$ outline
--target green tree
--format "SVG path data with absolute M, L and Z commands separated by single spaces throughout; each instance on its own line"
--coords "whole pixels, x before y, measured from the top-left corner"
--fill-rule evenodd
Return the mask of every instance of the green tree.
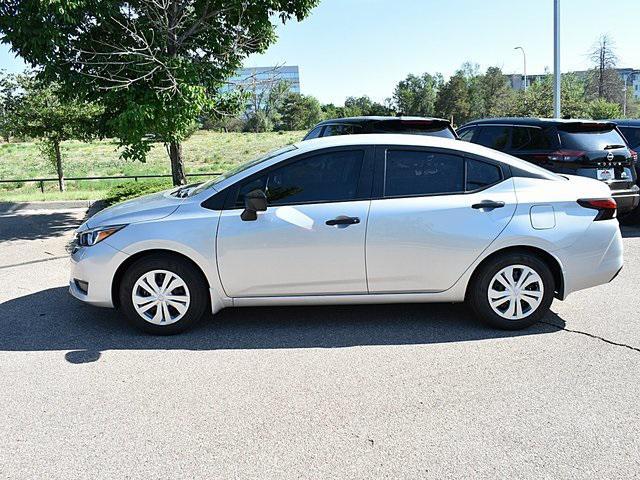
M 15 134 L 15 120 L 13 117 L 17 104 L 20 89 L 19 76 L 14 74 L 5 74 L 3 71 L 0 75 L 0 135 L 7 143 Z
M 77 139 L 86 141 L 95 137 L 100 129 L 98 123 L 103 111 L 101 107 L 93 103 L 67 100 L 62 97 L 60 86 L 56 84 L 44 84 L 29 76 L 22 76 L 17 78 L 20 91 L 11 114 L 14 130 L 17 134 L 39 139 L 40 143 L 40 150 L 51 162 L 56 171 L 60 192 L 65 190 L 61 144 L 64 140 Z
M 249 82 L 242 90 L 249 100 L 245 112 L 246 121 L 245 126 L 245 131 L 263 132 L 272 130 L 275 124 L 279 123 L 279 111 L 284 99 L 290 92 L 290 83 L 281 79 L 274 71 L 274 75 L 265 79 Z
M 506 115 L 509 111 L 514 100 L 514 91 L 510 87 L 507 79 L 499 67 L 489 67 L 486 72 L 480 79 L 483 108 L 480 117 L 497 117 Z
M 283 101 L 280 111 L 280 123 L 278 127 L 283 130 L 301 130 L 310 128 L 319 122 L 322 117 L 322 112 L 320 104 L 316 98 L 312 96 L 308 96 L 297 93 L 290 93 Z
M 519 91 L 508 115 L 531 117 L 553 117 L 553 76 L 548 74 L 544 78 L 534 83 L 525 92 Z M 585 82 L 575 74 L 563 74 L 561 78 L 561 95 L 562 115 L 566 118 L 584 118 L 589 116 L 588 105 L 585 96 Z
M 449 119 L 456 125 L 461 125 L 471 119 L 471 106 L 468 83 L 464 70 L 459 70 L 442 86 L 438 92 L 435 108 L 438 116 Z
M 588 116 L 593 119 L 611 119 L 620 118 L 622 114 L 621 108 L 619 104 L 614 102 L 608 102 L 603 99 L 598 99 L 591 101 L 588 105 Z
M 124 158 L 144 160 L 152 142 L 159 141 L 167 145 L 175 184 L 186 183 L 182 153 L 182 142 L 191 131 L 193 125 L 202 115 L 228 112 L 241 107 L 242 103 L 238 95 L 222 95 L 219 88 L 249 54 L 264 51 L 276 38 L 273 18 L 303 20 L 318 0 L 84 0 L 80 1 L 58 0 L 15 0 L 0 3 L 0 30 L 4 42 L 10 43 L 13 50 L 33 66 L 38 67 L 43 77 L 55 80 L 81 100 L 93 99 L 104 105 L 108 128 L 120 139 Z
M 359 97 L 349 97 L 345 100 L 344 111 L 345 116 L 387 116 L 393 114 L 393 110 L 389 107 L 377 102 L 372 101 L 367 95 Z
M 440 74 L 431 75 L 424 72 L 421 76 L 410 74 L 406 78 L 397 84 L 394 90 L 392 100 L 394 106 L 398 112 L 405 115 L 434 116 L 436 110 L 435 105 L 437 95 L 439 88 L 443 85 L 443 80 Z

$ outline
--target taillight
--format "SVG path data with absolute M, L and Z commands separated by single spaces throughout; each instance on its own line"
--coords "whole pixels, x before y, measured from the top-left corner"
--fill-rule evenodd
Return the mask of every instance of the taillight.
M 604 199 L 580 199 L 576 202 L 584 208 L 597 210 L 598 212 L 594 220 L 595 221 L 612 219 L 616 217 L 617 207 L 616 201 L 612 198 L 606 198 Z
M 582 151 L 574 150 L 559 150 L 548 155 L 549 161 L 574 161 L 579 159 L 584 156 L 586 152 Z

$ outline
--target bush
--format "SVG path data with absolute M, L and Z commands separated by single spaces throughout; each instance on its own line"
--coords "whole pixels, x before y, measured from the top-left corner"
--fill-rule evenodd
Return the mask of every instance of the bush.
M 172 186 L 169 180 L 154 180 L 152 181 L 141 181 L 137 182 L 131 181 L 125 183 L 121 183 L 114 186 L 108 191 L 104 200 L 107 206 L 115 204 L 144 195 L 168 189 Z

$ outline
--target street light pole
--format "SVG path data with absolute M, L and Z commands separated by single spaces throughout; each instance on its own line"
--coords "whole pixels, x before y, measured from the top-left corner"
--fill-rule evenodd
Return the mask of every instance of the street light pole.
M 527 88 L 527 77 L 526 60 L 526 56 L 524 48 L 520 46 L 513 48 L 517 50 L 519 50 L 518 49 L 522 51 L 523 57 L 523 63 L 524 83 L 524 91 L 526 94 Z
M 561 118 L 561 82 L 560 59 L 560 0 L 554 0 L 554 92 L 553 96 L 554 112 L 554 118 Z

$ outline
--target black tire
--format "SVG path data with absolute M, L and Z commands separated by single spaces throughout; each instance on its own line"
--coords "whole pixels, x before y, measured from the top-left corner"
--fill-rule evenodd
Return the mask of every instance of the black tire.
M 200 271 L 190 263 L 177 256 L 156 254 L 142 257 L 127 268 L 119 287 L 119 294 L 120 306 L 130 323 L 144 332 L 156 335 L 171 335 L 180 333 L 190 328 L 203 317 L 209 305 L 207 282 Z M 133 305 L 132 293 L 136 282 L 144 275 L 155 270 L 163 270 L 173 273 L 182 279 L 187 286 L 190 299 L 189 305 L 181 318 L 173 323 L 162 325 L 152 323 L 141 316 Z
M 535 323 L 548 312 L 553 300 L 555 284 L 553 275 L 548 265 L 541 258 L 526 252 L 513 252 L 497 256 L 484 262 L 474 274 L 467 291 L 466 300 L 467 304 L 481 321 L 495 328 L 507 330 L 517 330 L 529 327 Z M 533 269 L 542 280 L 543 288 L 542 299 L 537 308 L 524 318 L 515 320 L 502 317 L 495 312 L 489 302 L 488 295 L 490 283 L 496 274 L 506 267 L 520 265 Z

